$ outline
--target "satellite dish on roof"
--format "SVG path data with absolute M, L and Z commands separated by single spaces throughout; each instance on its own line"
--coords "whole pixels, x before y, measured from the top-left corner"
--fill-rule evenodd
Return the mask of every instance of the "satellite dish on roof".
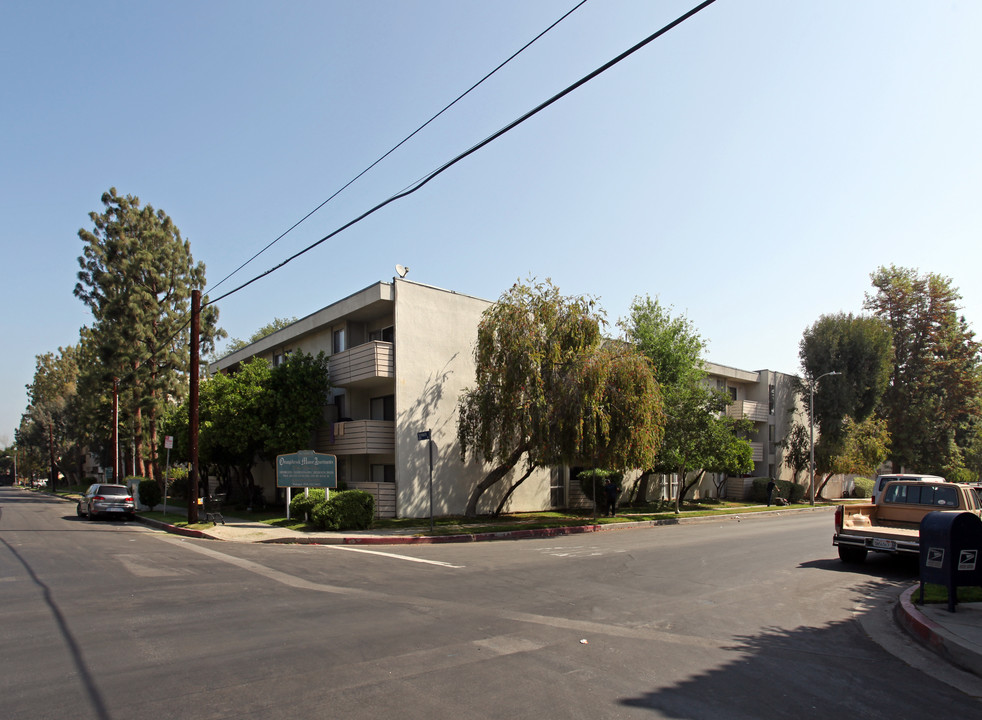
M 409 271 L 409 267 L 400 264 L 395 265 L 395 269 L 400 278 L 405 278 Z

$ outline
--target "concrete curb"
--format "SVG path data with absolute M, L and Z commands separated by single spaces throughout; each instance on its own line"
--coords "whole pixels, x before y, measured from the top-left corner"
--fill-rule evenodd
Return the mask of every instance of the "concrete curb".
M 982 677 L 982 656 L 960 638 L 941 625 L 933 621 L 917 608 L 912 599 L 914 593 L 919 591 L 919 583 L 903 592 L 894 612 L 896 620 L 915 639 L 957 667 Z
M 613 525 L 602 524 L 478 533 L 463 533 L 455 535 L 429 535 L 397 536 L 381 535 L 321 537 L 299 535 L 294 537 L 271 538 L 255 542 L 270 544 L 334 544 L 357 545 L 399 545 L 465 543 L 555 537 L 590 533 L 637 529 L 662 526 L 690 524 L 705 522 L 736 521 L 770 518 L 781 515 L 791 515 L 809 512 L 824 511 L 831 512 L 835 507 L 800 508 L 759 513 L 740 514 L 736 513 L 727 515 L 671 518 L 667 519 L 621 523 Z
M 137 514 L 134 518 L 136 521 L 153 528 L 163 530 L 169 533 L 193 538 L 202 539 L 219 540 L 219 539 L 200 530 L 183 528 Z

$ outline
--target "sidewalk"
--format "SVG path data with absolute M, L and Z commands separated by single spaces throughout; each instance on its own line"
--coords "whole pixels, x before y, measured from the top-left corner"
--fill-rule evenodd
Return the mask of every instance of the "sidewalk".
M 919 586 L 915 585 L 902 594 L 895 609 L 895 616 L 899 624 L 916 639 L 956 666 L 982 677 L 982 602 L 956 604 L 956 612 L 950 613 L 945 604 L 915 605 L 913 599 L 919 595 Z
M 742 514 L 737 513 L 718 516 L 677 517 L 666 520 L 649 520 L 611 524 L 589 524 L 578 526 L 514 530 L 479 533 L 463 533 L 451 535 L 428 535 L 429 525 L 393 529 L 337 532 L 315 531 L 300 532 L 273 526 L 261 522 L 246 520 L 224 514 L 225 523 L 202 530 L 190 530 L 138 515 L 136 519 L 141 523 L 177 534 L 199 538 L 238 542 L 263 543 L 330 544 L 437 544 L 522 539 L 560 536 L 702 522 L 737 521 L 761 517 L 764 513 Z M 831 507 L 811 508 L 777 509 L 770 511 L 767 515 L 784 515 L 808 512 L 833 511 Z

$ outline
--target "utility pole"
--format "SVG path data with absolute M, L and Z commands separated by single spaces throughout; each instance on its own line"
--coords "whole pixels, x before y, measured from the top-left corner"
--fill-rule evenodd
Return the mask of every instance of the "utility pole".
M 198 523 L 198 501 L 199 476 L 198 453 L 199 417 L 199 376 L 200 326 L 201 294 L 200 290 L 192 290 L 191 305 L 190 348 L 189 428 L 190 484 L 188 503 L 188 524 Z
M 113 474 L 112 483 L 120 483 L 119 450 L 118 415 L 118 402 L 119 378 L 113 377 L 113 420 L 112 424 L 113 444 Z

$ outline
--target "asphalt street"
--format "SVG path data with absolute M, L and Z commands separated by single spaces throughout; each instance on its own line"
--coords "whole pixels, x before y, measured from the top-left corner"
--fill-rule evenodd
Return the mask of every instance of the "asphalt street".
M 0 490 L 0 716 L 14 718 L 414 718 L 824 718 L 838 716 L 893 718 L 935 712 L 972 717 L 980 711 L 978 685 L 923 655 L 886 617 L 886 608 L 916 577 L 916 566 L 878 558 L 857 569 L 840 564 L 831 545 L 831 517 L 826 513 L 655 528 L 535 540 L 387 548 L 243 544 L 181 538 L 128 522 L 79 520 L 70 503 L 5 488 Z

